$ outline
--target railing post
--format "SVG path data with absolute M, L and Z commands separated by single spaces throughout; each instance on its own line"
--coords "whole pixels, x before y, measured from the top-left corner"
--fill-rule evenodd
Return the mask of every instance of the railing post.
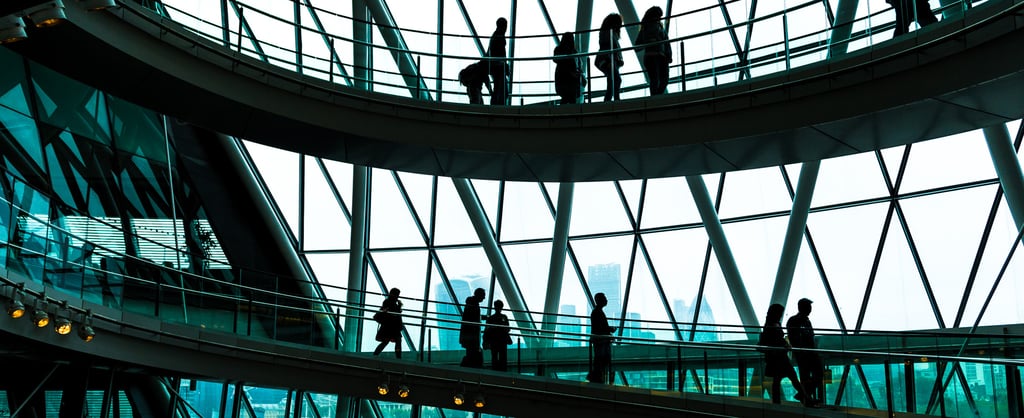
M 912 359 L 908 359 L 904 361 L 904 377 L 905 385 L 906 407 L 908 413 L 916 413 L 916 388 L 914 368 L 914 363 Z
M 703 352 L 703 357 L 704 379 L 704 394 L 710 394 L 710 387 L 708 365 L 708 354 L 706 348 Z
M 743 397 L 747 391 L 746 389 L 747 385 L 747 361 L 744 359 L 739 359 L 737 368 L 738 372 L 738 396 Z
M 785 50 L 785 54 L 786 70 L 788 71 L 791 69 L 790 42 L 788 34 L 788 14 L 783 14 L 783 27 Z
M 239 12 L 239 24 L 237 32 L 237 42 L 236 47 L 239 53 L 241 53 L 242 27 L 244 20 L 244 8 L 240 5 L 238 6 Z
M 887 412 L 887 416 L 891 418 L 895 416 L 893 402 L 894 404 L 893 395 L 893 388 L 891 374 L 890 360 L 887 357 L 883 364 L 884 369 L 885 383 L 886 392 Z
M 680 40 L 680 45 L 679 49 L 680 53 L 680 68 L 681 72 L 680 77 L 680 84 L 681 92 L 685 92 L 686 90 L 685 80 L 686 76 L 685 69 L 685 42 Z

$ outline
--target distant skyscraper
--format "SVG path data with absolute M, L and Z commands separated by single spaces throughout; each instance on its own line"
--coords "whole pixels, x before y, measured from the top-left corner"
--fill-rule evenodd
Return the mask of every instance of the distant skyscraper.
M 715 319 L 709 303 L 706 299 L 701 301 L 701 304 L 693 341 L 702 341 L 707 342 L 720 340 L 719 331 L 719 327 L 715 323 Z M 680 327 L 684 337 L 688 339 L 690 334 L 690 325 L 694 320 L 694 310 L 696 302 L 696 297 L 692 304 L 688 304 L 684 301 L 678 299 L 674 301 L 673 306 L 676 321 L 684 325 Z
M 562 305 L 560 308 L 559 324 L 556 326 L 557 338 L 554 343 L 554 347 L 578 347 L 583 345 L 583 341 L 586 337 L 578 334 L 583 334 L 582 319 L 576 316 L 576 305 Z
M 604 293 L 608 301 L 608 305 L 604 309 L 605 315 L 608 317 L 610 325 L 614 327 L 618 326 L 617 319 L 621 317 L 621 271 L 619 263 L 610 263 L 608 264 L 592 265 L 588 267 L 588 286 L 593 294 L 600 293 Z
M 455 294 L 457 302 L 452 300 L 448 291 L 443 284 L 438 284 L 435 289 L 435 293 L 437 296 L 437 318 L 440 320 L 451 321 L 457 321 L 461 319 L 460 310 L 455 307 L 452 303 L 463 304 L 466 298 L 471 295 L 470 281 L 462 279 L 450 279 L 449 281 Z M 451 322 L 439 322 L 438 326 L 445 327 L 437 331 L 438 338 L 437 345 L 440 350 L 454 350 L 461 349 L 459 342 L 459 324 Z

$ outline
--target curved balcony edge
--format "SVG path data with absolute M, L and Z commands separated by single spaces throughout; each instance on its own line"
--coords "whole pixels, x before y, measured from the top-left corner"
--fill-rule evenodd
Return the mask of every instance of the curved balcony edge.
M 366 166 L 451 177 L 532 181 L 600 181 L 692 175 L 818 160 L 931 139 L 1014 120 L 1024 114 L 1024 58 L 1017 52 L 1024 41 L 1024 20 L 1017 14 L 1024 2 L 989 2 L 960 20 L 944 22 L 870 48 L 782 73 L 716 87 L 645 99 L 553 107 L 493 107 L 422 101 L 343 87 L 267 64 L 209 43 L 134 5 L 126 4 L 117 11 L 95 13 L 68 6 L 69 24 L 33 32 L 29 40 L 8 47 L 35 61 L 129 101 L 209 129 L 291 151 Z

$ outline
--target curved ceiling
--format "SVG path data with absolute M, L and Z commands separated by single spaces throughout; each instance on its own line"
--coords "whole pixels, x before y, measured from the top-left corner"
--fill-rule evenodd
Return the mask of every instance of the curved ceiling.
M 962 20 L 949 20 L 877 46 L 783 73 L 717 87 L 643 99 L 553 107 L 490 107 L 424 101 L 342 87 L 273 66 L 214 45 L 136 5 L 126 4 L 113 12 L 91 13 L 69 4 L 67 12 L 71 24 L 31 32 L 29 40 L 11 45 L 12 49 L 58 71 L 133 102 L 210 129 L 284 149 L 366 166 L 454 177 L 535 181 L 585 181 L 664 177 L 736 170 L 822 159 L 930 139 L 1017 119 L 1024 111 L 1024 59 L 1018 51 L 1024 39 L 1019 11 L 1024 2 L 989 2 L 975 8 Z

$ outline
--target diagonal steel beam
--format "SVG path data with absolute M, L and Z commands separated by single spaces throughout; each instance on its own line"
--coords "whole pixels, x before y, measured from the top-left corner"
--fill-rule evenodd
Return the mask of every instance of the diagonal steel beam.
M 409 51 L 399 28 L 385 1 L 381 0 L 364 0 L 373 18 L 399 69 L 407 86 L 414 97 L 430 101 L 430 93 L 421 75 L 414 59 Z
M 328 35 L 322 23 L 316 8 L 311 4 L 311 0 L 303 0 L 308 12 L 311 17 L 313 25 L 320 35 L 330 54 L 330 63 L 329 67 L 337 66 L 338 71 L 347 86 L 352 86 L 353 83 L 351 78 L 347 73 L 338 54 L 333 41 Z

